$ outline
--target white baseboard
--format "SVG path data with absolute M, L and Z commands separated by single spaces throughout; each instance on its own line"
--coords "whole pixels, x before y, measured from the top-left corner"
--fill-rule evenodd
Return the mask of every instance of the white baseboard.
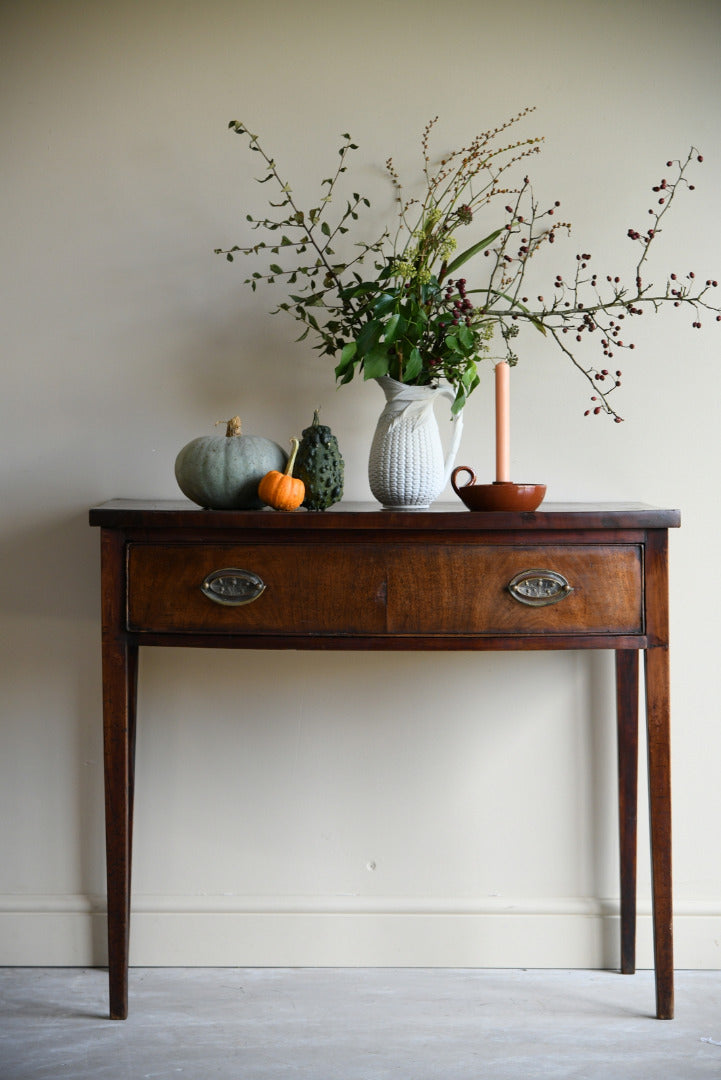
M 196 966 L 469 967 L 616 968 L 619 963 L 618 901 L 553 898 L 513 899 L 493 897 L 480 900 L 333 897 L 137 896 L 132 903 L 131 964 L 139 966 Z M 5 896 L 0 896 L 0 966 L 103 966 L 106 962 L 104 899 L 84 896 Z M 721 903 L 692 901 L 675 905 L 675 967 L 687 969 L 721 969 Z M 637 967 L 653 967 L 650 904 L 638 903 Z

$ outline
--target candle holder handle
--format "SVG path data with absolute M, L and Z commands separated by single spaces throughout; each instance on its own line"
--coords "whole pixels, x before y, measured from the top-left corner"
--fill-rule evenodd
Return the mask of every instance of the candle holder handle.
M 451 477 L 451 482 L 454 492 L 462 498 L 460 488 L 465 487 L 476 484 L 476 475 L 470 467 L 463 465 L 454 468 Z M 467 473 L 469 478 L 464 485 L 458 485 L 457 480 L 458 476 L 463 473 Z

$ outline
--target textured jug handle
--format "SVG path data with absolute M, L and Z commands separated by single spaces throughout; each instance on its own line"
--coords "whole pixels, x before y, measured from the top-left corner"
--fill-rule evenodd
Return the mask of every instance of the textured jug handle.
M 446 457 L 444 465 L 444 473 L 443 486 L 446 486 L 450 478 L 451 473 L 459 447 L 463 429 L 463 411 L 461 410 L 452 420 L 454 427 L 452 442 Z M 448 388 L 442 388 L 440 393 L 448 398 L 452 404 L 455 399 L 455 392 Z

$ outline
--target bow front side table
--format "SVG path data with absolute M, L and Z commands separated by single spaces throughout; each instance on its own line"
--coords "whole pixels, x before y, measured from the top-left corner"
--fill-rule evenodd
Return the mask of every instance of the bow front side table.
M 110 1016 L 121 1020 L 127 1015 L 137 677 L 139 646 L 277 649 L 414 650 L 505 650 L 606 649 L 615 650 L 619 793 L 621 971 L 635 971 L 637 782 L 640 651 L 644 652 L 656 1002 L 657 1017 L 673 1017 L 673 991 L 668 604 L 668 529 L 680 525 L 679 512 L 634 504 L 546 505 L 534 513 L 474 513 L 454 505 L 413 512 L 384 511 L 377 507 L 342 503 L 327 512 L 207 511 L 185 502 L 114 500 L 90 510 L 90 524 L 101 528 L 102 649 Z

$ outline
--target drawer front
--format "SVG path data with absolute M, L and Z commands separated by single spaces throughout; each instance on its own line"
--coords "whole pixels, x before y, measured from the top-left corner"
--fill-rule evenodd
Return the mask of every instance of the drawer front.
M 637 545 L 536 545 L 521 546 L 348 543 L 229 544 L 205 546 L 131 543 L 128 550 L 128 630 L 140 632 L 295 635 L 422 636 L 445 637 L 562 634 L 643 634 L 642 549 Z M 508 585 L 529 570 L 539 578 L 514 598 Z M 535 596 L 550 580 L 557 591 L 551 598 Z M 237 591 L 243 603 L 233 603 Z
M 191 546 L 130 544 L 128 551 L 128 629 L 134 631 L 161 632 L 199 632 L 241 634 L 376 634 L 385 632 L 385 571 L 381 553 L 360 545 L 321 545 L 309 543 Z M 219 571 L 240 571 L 260 579 L 262 590 L 257 598 L 237 605 L 229 604 L 227 591 L 203 584 Z M 231 592 L 236 574 L 225 574 Z
M 448 546 L 430 545 L 396 566 L 388 588 L 388 627 L 394 633 L 521 635 L 548 634 L 643 634 L 643 592 L 642 551 L 639 545 L 578 545 L 497 547 L 466 545 Z M 513 596 L 508 584 L 527 571 L 537 571 L 542 593 L 551 579 L 557 591 L 536 607 L 538 582 L 532 581 L 525 602 Z M 568 592 L 559 582 L 567 581 Z

